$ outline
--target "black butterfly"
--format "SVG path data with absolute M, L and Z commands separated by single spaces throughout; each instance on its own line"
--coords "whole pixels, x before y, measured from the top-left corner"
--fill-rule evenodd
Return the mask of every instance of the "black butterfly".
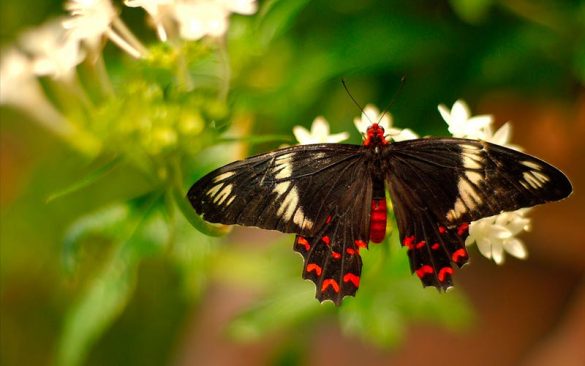
M 483 141 L 454 138 L 426 138 L 389 143 L 381 126 L 374 122 L 368 129 L 363 145 L 335 144 L 298 145 L 277 150 L 231 163 L 208 174 L 193 185 L 187 196 L 195 210 L 208 222 L 245 225 L 297 234 L 293 248 L 304 256 L 303 278 L 311 279 L 316 285 L 316 296 L 321 302 L 328 299 L 339 305 L 345 295 L 354 296 L 359 286 L 362 263 L 359 252 L 361 248 L 367 248 L 369 241 L 380 242 L 385 238 L 386 210 L 385 190 L 389 191 L 399 230 L 401 243 L 408 248 L 411 269 L 421 280 L 424 286 L 432 285 L 443 291 L 452 285 L 452 264 L 461 267 L 468 259 L 465 243 L 470 222 L 484 217 L 565 198 L 572 192 L 571 184 L 562 172 L 545 162 L 523 153 Z

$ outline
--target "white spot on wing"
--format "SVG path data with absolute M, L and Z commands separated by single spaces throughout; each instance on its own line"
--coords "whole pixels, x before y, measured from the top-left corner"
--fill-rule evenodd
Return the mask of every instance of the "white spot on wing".
M 483 162 L 482 147 L 469 144 L 461 144 L 461 161 L 464 168 L 466 169 L 465 176 L 460 177 L 458 183 L 458 196 L 452 209 L 448 211 L 446 217 L 449 221 L 453 221 L 459 218 L 470 210 L 475 209 L 482 201 L 481 197 L 478 193 L 476 187 L 480 184 L 483 179 L 483 175 L 476 170 L 483 168 Z
M 223 187 L 215 197 L 213 201 L 213 203 L 215 203 L 219 205 L 221 205 L 225 199 L 229 196 L 232 190 L 233 186 L 232 184 L 228 184 Z
M 292 162 L 290 154 L 289 154 L 278 157 L 276 160 L 276 164 L 273 169 L 273 172 L 275 172 L 275 179 L 282 179 L 289 178 L 292 174 Z
M 234 195 L 232 195 L 228 200 L 225 205 L 228 206 L 233 202 L 236 196 Z
M 548 177 L 540 173 L 536 172 L 524 172 L 523 175 L 524 180 L 532 187 L 535 189 L 542 188 L 543 184 L 547 182 L 548 181 Z
M 521 163 L 525 166 L 533 170 L 540 170 L 541 168 L 541 166 L 539 164 L 532 161 L 522 161 Z
M 212 196 L 213 196 L 222 188 L 223 184 L 218 184 L 214 186 L 207 191 L 207 195 L 211 197 Z
M 213 182 L 216 183 L 220 181 L 222 181 L 236 174 L 232 170 L 231 172 L 227 172 L 219 175 L 214 178 L 213 177 Z
M 532 172 L 532 173 L 535 177 L 537 179 L 543 183 L 545 183 L 549 181 L 550 180 L 548 176 L 544 175 L 544 174 L 537 171 Z
M 481 175 L 480 173 L 473 171 L 468 171 L 464 174 L 466 174 L 466 176 L 472 184 L 478 185 L 483 179 L 482 173 Z

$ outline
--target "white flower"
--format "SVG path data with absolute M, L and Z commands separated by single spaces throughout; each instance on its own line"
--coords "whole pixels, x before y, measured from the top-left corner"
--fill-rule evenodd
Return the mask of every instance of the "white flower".
M 228 13 L 221 4 L 214 1 L 204 1 L 196 2 L 180 1 L 175 8 L 175 16 L 179 24 L 181 37 L 190 40 L 196 40 L 208 35 L 217 37 L 222 35 L 226 32 L 228 24 Z
M 471 117 L 470 111 L 466 103 L 461 100 L 457 100 L 453 105 L 450 112 L 446 106 L 442 104 L 438 106 L 438 110 L 445 121 L 448 125 L 448 130 L 454 137 L 476 139 L 480 139 L 485 140 L 486 134 L 486 129 L 493 123 L 493 117 L 490 115 L 482 115 Z
M 63 136 L 70 135 L 72 128 L 64 118 L 54 107 L 45 96 L 41 87 L 33 73 L 33 67 L 31 61 L 23 54 L 19 50 L 13 49 L 3 50 L 0 60 L 0 104 L 5 104 L 17 107 L 33 116 L 39 122 L 57 134 Z
M 364 135 L 367 131 L 367 128 L 373 123 L 377 123 L 384 129 L 385 133 L 391 137 L 395 141 L 400 141 L 414 139 L 418 138 L 418 135 L 409 129 L 401 129 L 392 127 L 393 120 L 390 113 L 384 113 L 383 117 L 375 106 L 368 104 L 364 109 L 361 116 L 354 118 L 354 124 L 360 133 Z
M 69 81 L 73 78 L 75 74 L 76 66 L 83 61 L 85 54 L 79 47 L 79 40 L 67 36 L 66 31 L 62 24 L 62 20 L 57 19 L 48 22 L 35 29 L 25 32 L 21 38 L 21 43 L 24 49 L 31 54 L 32 60 L 32 69 L 35 74 L 39 76 L 50 76 L 54 78 Z
M 523 149 L 519 146 L 509 142 L 511 138 L 511 126 L 510 122 L 507 122 L 501 126 L 495 133 L 492 133 L 491 126 L 486 127 L 484 140 L 488 142 L 503 146 L 517 150 L 521 151 Z
M 255 13 L 257 9 L 257 5 L 255 0 L 183 0 L 177 2 L 175 9 L 175 17 L 179 25 L 179 29 L 181 37 L 191 40 L 196 40 L 208 35 L 216 37 L 222 36 L 227 31 L 228 25 L 228 18 L 231 12 L 249 15 Z
M 65 9 L 70 12 L 71 18 L 63 22 L 64 27 L 71 32 L 72 37 L 82 40 L 86 40 L 93 45 L 97 45 L 102 36 L 110 31 L 110 26 L 114 19 L 117 15 L 110 0 L 69 0 L 65 5 Z
M 231 12 L 247 15 L 253 14 L 257 11 L 257 7 L 256 0 L 217 0 L 217 2 L 221 4 L 225 9 Z
M 166 41 L 168 39 L 167 32 L 165 25 L 171 17 L 174 7 L 174 0 L 125 0 L 124 4 L 129 7 L 141 7 L 149 14 L 153 21 L 159 37 L 162 41 Z
M 328 123 L 323 117 L 319 116 L 313 121 L 310 133 L 306 128 L 299 126 L 294 126 L 293 131 L 295 137 L 300 144 L 330 143 L 337 143 L 349 138 L 349 134 L 346 132 L 330 135 L 330 129 Z
M 99 49 L 101 38 L 105 35 L 119 47 L 135 58 L 143 57 L 147 52 L 143 45 L 137 40 L 118 17 L 110 0 L 69 0 L 65 5 L 66 10 L 70 12 L 71 16 L 67 19 L 63 21 L 63 26 L 68 30 L 71 37 L 85 42 L 92 49 Z
M 515 237 L 519 232 L 530 230 L 530 219 L 524 216 L 529 209 L 518 209 L 513 212 L 506 212 L 472 222 L 469 228 L 469 235 L 466 240 L 465 244 L 469 246 L 475 243 L 482 255 L 493 260 L 498 264 L 504 264 L 504 252 L 507 252 L 513 256 L 522 259 L 527 258 L 527 251 L 522 241 Z

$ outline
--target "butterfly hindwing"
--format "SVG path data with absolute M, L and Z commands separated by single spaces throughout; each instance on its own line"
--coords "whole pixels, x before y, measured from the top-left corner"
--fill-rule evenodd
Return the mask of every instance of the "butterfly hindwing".
M 208 174 L 191 187 L 187 196 L 197 213 L 202 215 L 206 221 L 225 224 L 237 224 L 277 230 L 283 232 L 310 235 L 318 231 L 334 207 L 351 204 L 345 195 L 347 188 L 355 185 L 355 171 L 365 170 L 364 157 L 360 146 L 340 144 L 317 144 L 296 146 L 277 150 L 232 163 L 218 169 Z
M 424 284 L 446 289 L 451 285 L 452 262 L 461 267 L 468 259 L 464 244 L 470 222 L 488 216 L 561 199 L 569 195 L 572 189 L 568 180 L 559 170 L 538 159 L 518 151 L 481 141 L 449 138 L 429 138 L 397 142 L 389 145 L 385 153 L 385 168 L 402 244 L 407 247 L 412 269 L 421 279 Z
M 335 208 L 320 231 L 313 236 L 306 236 L 297 235 L 293 248 L 303 256 L 304 260 L 303 278 L 312 280 L 316 286 L 316 297 L 319 301 L 332 300 L 336 305 L 340 305 L 344 296 L 354 296 L 359 287 L 362 263 L 360 255 L 360 248 L 367 247 L 369 226 L 370 206 L 372 191 L 369 179 L 364 179 L 365 184 L 358 180 L 353 185 L 349 187 L 344 198 L 349 203 Z

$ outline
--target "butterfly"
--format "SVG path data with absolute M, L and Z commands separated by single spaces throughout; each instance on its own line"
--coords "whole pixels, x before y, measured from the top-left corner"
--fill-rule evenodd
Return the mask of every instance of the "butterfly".
M 378 123 L 372 123 L 368 128 L 362 145 L 340 144 L 316 144 L 292 146 L 257 155 L 221 167 L 204 176 L 189 189 L 187 197 L 196 212 L 209 222 L 231 225 L 236 224 L 296 234 L 293 249 L 304 257 L 303 278 L 312 280 L 316 286 L 316 297 L 319 301 L 330 300 L 339 306 L 345 296 L 354 296 L 359 287 L 362 264 L 360 250 L 368 247 L 369 242 L 380 243 L 386 237 L 387 212 L 386 191 L 389 192 L 402 246 L 406 247 L 411 269 L 425 285 L 444 290 L 452 286 L 453 267 L 461 267 L 469 260 L 465 245 L 470 223 L 481 218 L 566 198 L 572 191 L 571 183 L 561 171 L 542 160 L 512 149 L 479 140 L 456 138 L 425 138 L 392 142 Z

